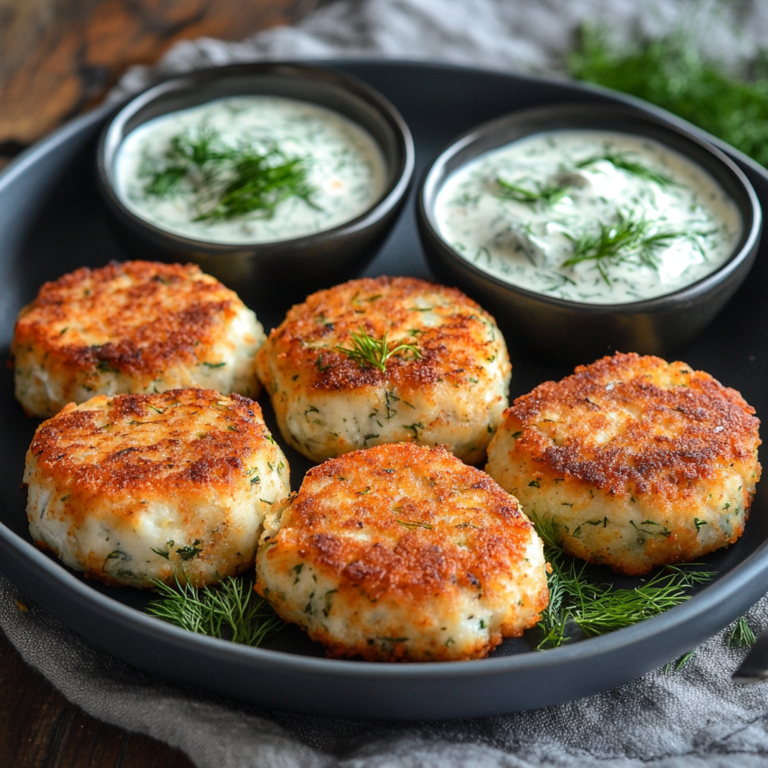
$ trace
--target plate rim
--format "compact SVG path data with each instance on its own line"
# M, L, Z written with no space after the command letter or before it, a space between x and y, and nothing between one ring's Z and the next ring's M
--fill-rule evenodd
M417 681L476 679L524 670L532 671L582 661L640 643L653 637L672 633L693 619L704 615L736 594L763 592L768 588L768 539L726 573L704 588L683 604L631 627L541 652L532 651L478 660L443 663L410 663L405 665L322 658L262 648L253 648L189 632L146 614L94 589L0 522L0 554L11 552L28 563L30 577L53 579L90 609L111 615L120 623L129 623L143 634L238 662L262 662L294 672L307 672L324 677L418 682ZM768 171L751 159L705 131L662 109L634 97L592 84L571 81L563 78L506 71L498 68L440 62L372 57L336 57L325 59L300 59L296 61L330 68L360 65L394 70L398 68L459 71L570 88L635 107L692 131L768 182ZM110 114L122 108L136 93L114 102L105 104L69 122L19 154L0 173L0 191L11 184L42 157L54 151L74 135L106 120ZM99 645L89 633L71 625L59 613L46 609L72 630ZM706 638L699 631L697 643ZM0 560L0 571L5 572L5 564ZM153 87L162 81L156 80L147 87ZM295 61L280 59L280 63Z

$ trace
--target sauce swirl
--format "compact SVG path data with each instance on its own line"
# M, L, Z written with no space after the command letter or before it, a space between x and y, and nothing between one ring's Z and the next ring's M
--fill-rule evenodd
M373 138L361 127L340 114L315 104L276 96L250 95L216 100L203 105L166 114L141 125L127 136L116 155L114 170L116 194L132 212L161 229L193 239L224 243L257 243L291 239L333 228L360 215L377 201L385 189L384 156Z
M734 202L703 168L658 142L643 137L602 131L566 130L536 134L484 154L454 172L439 191L434 207L440 236L463 257L485 271L519 287L568 300L597 304L630 303L675 292L715 271L730 258L742 232L742 219Z

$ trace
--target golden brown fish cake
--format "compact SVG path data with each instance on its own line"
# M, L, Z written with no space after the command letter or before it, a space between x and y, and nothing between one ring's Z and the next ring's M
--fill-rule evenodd
M257 370L269 393L283 437L293 448L315 461L380 444L412 440L424 445L447 444L456 455L470 463L480 461L506 406L511 369L505 343L492 317L458 290L411 278L382 278L356 280L310 295L305 303L292 307L283 323L273 331L257 356ZM341 351L354 349L353 334L364 334L379 342L386 336L388 350L408 344L386 360L384 370L356 359Z
M238 395L224 396L212 390L185 389L150 395L100 395L81 405L69 404L56 416L40 425L27 454L24 481L28 488L28 516L32 538L41 546L52 549L67 565L105 583L147 587L154 578L172 584L175 577L200 585L213 583L251 567L266 510L285 501L289 493L289 470L284 456L266 428L258 404Z
M442 447L428 449L411 443L381 445L327 461L308 472L299 491L282 510L268 514L257 557L257 591L267 598L280 616L303 627L312 639L325 643L330 656L387 661L431 661L482 658L506 637L518 636L538 622L540 613L549 603L542 543L517 502L483 472L466 465Z
M513 402L489 448L488 473L509 492L517 496L528 514L555 521L566 552L627 574L644 574L656 565L690 561L737 540L742 533L761 468L757 458L759 421L739 393L681 362L668 363L658 357L618 354L575 369L575 373L559 382L546 382Z
M195 266L134 261L93 269L83 268L43 285L35 301L20 311L11 351L14 359L16 396L29 414L44 417L55 415L67 402L84 402L99 393L156 392L192 385L256 397L261 387L253 369L253 356L266 337L253 312L244 306L236 294Z

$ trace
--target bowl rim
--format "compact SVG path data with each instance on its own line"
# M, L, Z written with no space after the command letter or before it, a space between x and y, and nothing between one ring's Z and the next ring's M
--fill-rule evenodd
M177 249L190 251L194 249L222 255L239 254L245 250L265 252L290 248L300 249L318 245L365 230L379 221L395 208L408 191L415 167L415 146L409 127L394 105L375 89L356 77L340 71L286 60L282 61L243 62L222 66L212 66L182 74L175 74L154 83L128 99L108 121L100 132L96 153L96 167L97 185L108 204L127 220L134 229L140 229L154 240L169 242ZM116 154L131 131L126 131L125 126L132 117L154 102L176 92L192 90L196 84L207 83L222 79L264 76L275 75L290 79L318 81L351 95L369 106L389 129L395 141L397 155L392 178L378 198L360 214L333 227L293 238L258 242L248 241L225 242L199 239L178 234L157 226L138 215L125 205L114 188L112 168ZM342 115L367 132L381 150L381 145L370 131L353 118ZM298 99L334 110L308 98ZM174 108L162 113L167 114L180 109Z
M701 135L680 124L666 120L663 115L650 113L630 104L563 102L512 111L470 129L443 147L422 174L416 196L418 222L441 251L454 264L470 274L499 288L559 310L577 311L592 315L618 314L623 315L650 314L669 310L674 305L692 301L713 289L728 278L756 251L762 232L762 209L754 189L745 174L724 152ZM513 284L476 266L458 253L442 236L433 222L434 207L437 196L447 180L457 169L446 174L445 166L458 153L515 123L544 118L579 119L596 123L593 130L602 130L596 119L608 113L618 117L632 118L639 126L649 125L675 135L703 150L727 169L744 191L749 202L747 211L730 196L739 211L744 229L740 240L741 244L720 267L692 283L656 297L621 303L592 303L559 298ZM515 139L487 148L461 165L474 161L483 154L539 133L569 130L567 124L560 127L537 127ZM653 136L647 136L684 157L712 176L693 156ZM643 137L645 133L601 128L605 130ZM572 130L591 130L588 126L577 125Z

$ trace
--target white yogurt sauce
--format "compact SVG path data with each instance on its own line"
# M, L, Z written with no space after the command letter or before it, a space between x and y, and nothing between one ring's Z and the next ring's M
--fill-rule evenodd
M434 213L440 236L466 259L487 272L517 286L564 299L596 304L627 303L671 293L713 272L729 259L742 233L742 220L736 205L708 173L688 159L650 139L617 133L581 130L566 130L536 134L487 153L453 172L438 193ZM510 195L528 198L530 202L510 199ZM616 241L625 242L625 247L614 248Z
M224 243L253 243L286 240L330 229L356 217L374 204L385 190L385 167L382 153L375 141L364 129L342 115L312 103L274 96L249 95L215 100L204 105L167 114L144 123L126 137L117 153L114 168L115 187L118 197L132 212L154 225L173 233L199 240ZM174 195L160 197L146 193L149 173L162 166L171 139L180 134L195 135L201 128L216 131L221 142L262 152L277 147L289 158L303 158L307 171L307 181L314 189L308 201L294 195L278 203L271 217L257 211L226 220L194 221L201 211L193 186L185 181Z

